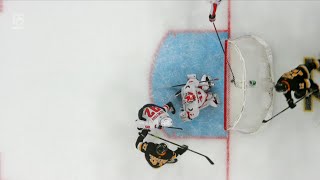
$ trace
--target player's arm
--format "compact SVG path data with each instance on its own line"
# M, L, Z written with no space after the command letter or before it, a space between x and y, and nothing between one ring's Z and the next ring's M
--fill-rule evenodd
M309 92L318 93L320 89L319 90L319 85L315 83L314 83L312 79L307 79L309 80L305 82L307 83L308 81L310 84L310 88L308 90Z
M277 84L281 83L281 84L285 85L285 89L287 89L283 92L285 93L283 93L290 108L294 108L296 105L293 100L291 93L291 89L290 84L287 79L287 78L282 76L278 81Z
M165 112L171 112L172 114L176 114L174 113L176 112L172 102L169 102L162 107L163 108Z
M177 157L178 155L182 155L184 153L188 150L188 146L187 145L183 145L176 150L174 152L175 155L173 156Z
M188 146L187 145L183 145L176 150L172 152L172 155L170 159L167 160L171 161L175 161L173 160L175 159L180 155L181 155L187 151L188 150Z
M138 118L141 120L147 121L146 120L143 116L143 114L145 106L144 106L139 110L138 114Z
M143 148L145 145L146 147L148 143L144 142L146 143L143 142L144 139L147 135L149 131L150 130L144 129L140 132L139 131L139 135L137 139L135 144L136 148L143 152Z
M287 91L289 92L284 93L284 95L286 98L286 100L290 108L294 108L296 105L293 101L291 94L291 91Z
M320 67L320 59L316 59L312 58L311 60L307 60L305 64L306 67L309 71L310 72L314 69L319 69Z

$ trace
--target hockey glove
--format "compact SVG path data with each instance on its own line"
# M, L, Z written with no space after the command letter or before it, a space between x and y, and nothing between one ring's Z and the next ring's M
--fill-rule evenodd
M317 86L315 87L314 87L307 91L307 92L311 92L310 93L312 92L312 94L320 93L319 92L319 87Z
M174 113L176 112L172 102L168 102L167 104L169 107L172 114L176 114ZM181 94L181 89L180 92Z
M148 133L150 130L148 129L143 129L140 133L139 131L139 135L145 137L146 137Z
M290 100L287 100L289 107L292 109L296 107L296 105L293 101L293 99L288 99Z
M215 13L214 15L209 14L209 20L210 22L214 22L216 18L216 17Z
M178 148L175 152L180 155L181 155L187 151L188 150L188 146L186 145L182 145L182 146Z

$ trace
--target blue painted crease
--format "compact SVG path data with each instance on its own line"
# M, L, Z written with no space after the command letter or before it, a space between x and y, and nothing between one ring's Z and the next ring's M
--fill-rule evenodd
M221 49L220 44L214 32L195 33L184 32L182 33L169 34L160 48L156 59L152 76L152 95L156 104L162 105L170 101L176 106L177 113L171 116L174 122L174 126L183 128L183 131L168 129L164 129L169 136L188 137L225 137L228 135L224 130L224 75L224 54ZM220 105L216 108L209 106L201 111L199 116L190 122L183 122L179 117L181 102L181 98L173 96L180 88L170 88L170 86L186 83L187 79L187 74L196 74L199 80L204 73L214 78L219 78L219 80L215 82L215 86L212 88L212 92L217 93L220 100ZM219 35L222 41L226 40L228 36L228 32L220 32Z

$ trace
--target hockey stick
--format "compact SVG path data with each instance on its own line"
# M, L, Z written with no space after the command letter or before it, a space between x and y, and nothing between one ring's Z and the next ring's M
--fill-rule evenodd
M213 25L217 36L222 50L224 53L225 55L225 51L221 42L220 36L219 36L214 22L213 21Z
M213 25L217 36L222 50L225 55L226 56L228 55L226 54L222 44L221 41L220 37L217 30L214 22L213 21ZM226 60L226 61L229 67L230 71L232 75L232 79L231 82L234 83L235 86L237 86L235 82L235 77L229 62L227 59L227 57Z
M199 81L199 83L204 82L212 82L220 79L218 78L214 78L213 80L209 81ZM177 87L184 86L187 84L181 84L177 85L171 86L172 88Z
M157 136L149 133L149 135L153 136L154 137L162 140L177 146L180 147L184 148L180 145L170 141ZM194 151L190 149L186 149L192 152L202 156L206 158L210 163L210 164L214 165L214 162L208 157L198 152Z
M281 111L279 112L275 115L269 119L261 121L263 122L261 123L266 123L270 121L276 117L290 108L289 106L287 107ZM313 91L305 95L301 98L297 100L294 104L296 104L305 98L311 95L315 92L317 91Z
M167 128L174 129L183 130L183 128L177 127L165 127L163 128ZM138 121L138 119L134 120L137 121Z
M167 128L174 129L183 130L183 128L175 127L164 127Z

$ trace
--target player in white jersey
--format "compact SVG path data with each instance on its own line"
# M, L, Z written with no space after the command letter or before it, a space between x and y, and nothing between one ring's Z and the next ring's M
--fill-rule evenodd
M216 14L217 8L221 1L222 0L211 0L210 3L211 8L210 11L209 16L209 20L210 22L214 22L216 18Z
M172 112L170 113L175 114L175 109L172 103L170 102L168 103L162 107L154 104L147 104L145 105L139 110L138 115L139 120L136 120L138 130L145 129L153 129L157 128L160 129L163 127L171 127L173 123L172 124L172 120L167 112Z
M210 76L206 75L202 75L201 81L197 80L195 74L191 74L186 76L189 78L185 86L181 88L182 108L180 114L180 118L184 121L191 120L195 118L199 115L201 109L203 109L210 105L213 107L217 107L219 103L219 100L216 94L211 94L213 93L209 91L214 85Z

